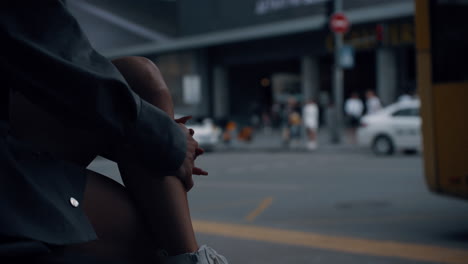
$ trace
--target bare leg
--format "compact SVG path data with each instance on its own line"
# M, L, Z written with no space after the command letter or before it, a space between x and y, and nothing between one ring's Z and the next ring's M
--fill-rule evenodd
M307 128L307 132L309 141L316 141L316 133L315 129L309 128Z
M155 178L152 172L144 170L137 161L125 160L119 161L119 166L123 180L128 189L130 194L143 214L157 245L166 250L172 255L190 252L195 252L198 248L193 229L190 215L186 191L182 183L175 177L169 176L161 178ZM145 100L166 112L170 116L174 119L173 105L170 93L157 67L150 61L144 58L130 57L118 59L113 62L124 76L131 87L136 92Z
M166 249L170 254L176 254L196 251L198 248L191 223L186 192L182 184L177 178L169 176L162 178L153 178L151 172L142 170L137 161L123 160L119 162L123 178L128 188L123 187L106 178L95 173L89 172L83 205L85 210L99 237L98 241L68 247L64 250L76 251L108 257L134 259L138 256L150 256L155 253L158 248ZM84 132L70 131L61 125L46 112L30 103L18 94L12 96L11 118L14 132L17 136L33 142L41 149L55 154L83 166L87 166L99 152L99 144L92 136ZM173 107L169 92L156 66L148 60L141 58L125 58L114 61L126 78L132 88L145 99L173 116Z
M145 227L144 221L129 196L126 188L107 177L91 171L88 171L87 181L84 199L81 204L95 230L99 239L86 243L73 245L63 248L63 253L75 253L125 261L129 263L138 263L146 261L146 263L156 262L156 254L150 237Z
M155 248L165 249L170 255L174 255L198 251L198 246L195 237L191 221L188 204L186 191L180 180L174 177L170 176L162 178L155 178L148 172L144 171L136 164L125 163L119 165L122 177L133 198L134 198L138 207L143 214L147 225L152 235L153 241Z
M112 61L125 78L132 89L134 91L142 98L166 112L169 116L174 117L174 108L170 92L157 66L151 61L142 57L123 57Z
M150 239L142 218L134 206L134 201L129 198L127 188L106 177L88 170L84 196L84 200L80 203L94 228L100 240L60 248L56 248L56 253L65 252L72 252L81 254L121 260L131 260L131 263L137 262L139 258L149 259L154 252ZM38 149L52 153L56 156L85 167L94 159L99 151L99 144L88 134L75 130L71 131L59 123L45 111L31 103L19 93L11 94L11 104L10 108L12 132L18 137L35 144Z

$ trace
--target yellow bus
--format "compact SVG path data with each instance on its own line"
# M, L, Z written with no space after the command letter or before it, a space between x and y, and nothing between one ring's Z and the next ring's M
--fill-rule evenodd
M418 84L418 90L421 101L421 112L423 123L424 168L427 183L430 189L435 192L464 198L468 198L468 0L416 0L416 37Z

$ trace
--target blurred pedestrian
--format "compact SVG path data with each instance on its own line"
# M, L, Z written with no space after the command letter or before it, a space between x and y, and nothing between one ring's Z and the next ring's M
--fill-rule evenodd
M382 105L380 100L377 96L373 90L368 90L366 93L366 104L367 114L373 114L382 109Z
M297 144L300 136L300 130L302 121L301 120L300 109L297 100L293 97L289 97L286 105L283 111L283 131L282 135L283 139L283 144L288 147L292 144Z
M222 137L223 141L225 145L231 145L232 141L235 137L237 126L237 124L233 121L228 121L226 125L225 126Z
M301 136L301 127L302 121L301 117L300 112L295 109L289 113L289 122L290 140L290 144L292 147L296 147L299 145L299 141Z
M364 107L364 106L359 96L356 92L351 93L351 97L346 100L345 105L345 113L348 120L351 141L353 144L356 143L356 130L359 125L360 119L363 113Z
M317 140L317 135L319 124L319 110L318 106L314 100L310 99L305 105L303 109L303 113L304 125L306 129L307 135L307 145L306 147L310 150L314 150L318 147Z

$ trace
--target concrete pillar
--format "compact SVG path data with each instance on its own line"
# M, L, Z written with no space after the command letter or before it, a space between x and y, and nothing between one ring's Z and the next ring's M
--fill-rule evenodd
M196 64L193 70L199 74L201 81L201 100L197 107L197 112L196 110L198 116L209 116L210 112L210 102L211 102L209 86L209 67L207 61L207 56L205 50L198 50L196 57Z
M213 109L214 113L214 118L219 119L225 118L229 116L229 92L228 88L227 72L225 67L218 65L213 68L213 95L214 103L213 101L214 107Z
M376 51L376 80L377 82L376 87L376 91L383 105L387 105L394 102L397 94L398 86L398 79L397 56L396 51L388 48L381 48Z
M314 58L310 56L303 56L301 59L301 86L303 98L306 102L309 98L313 98L318 101L318 97L320 89L319 84L320 86L319 73L319 66L318 59Z

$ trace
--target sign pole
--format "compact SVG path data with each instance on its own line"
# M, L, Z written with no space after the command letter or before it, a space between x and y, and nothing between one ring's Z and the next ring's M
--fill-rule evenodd
M336 118L335 116L336 123L332 132L332 138L331 136L332 143L341 143L342 131L344 126L343 109L343 97L344 81L343 70L340 64L340 52L342 48L343 44L343 33L337 32L335 30L334 37L334 68L333 81L334 103ZM335 14L343 11L342 0L334 0L334 10Z

